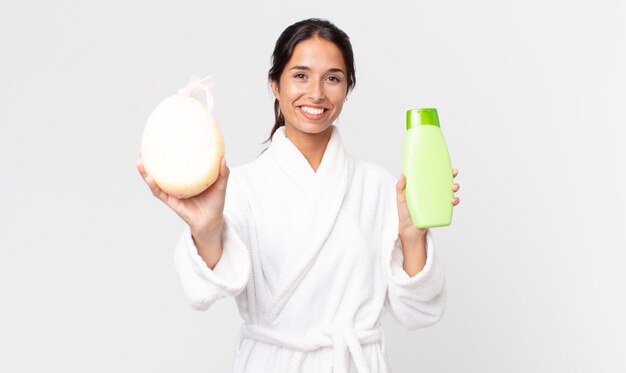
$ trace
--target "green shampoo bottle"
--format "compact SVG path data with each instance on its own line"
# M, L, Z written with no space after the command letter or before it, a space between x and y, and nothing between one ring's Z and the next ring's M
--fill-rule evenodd
M406 179L405 196L409 212L414 225L419 228L429 228L451 225L453 207L452 200L454 195L453 188L454 182L451 163L447 146L440 128L437 110L433 108L407 110L406 121L407 134L405 138L403 170Z

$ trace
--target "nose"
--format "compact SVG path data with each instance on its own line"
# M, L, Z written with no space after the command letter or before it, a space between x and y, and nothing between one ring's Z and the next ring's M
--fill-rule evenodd
M325 97L323 82L323 81L319 80L319 81L312 80L308 90L308 98L314 101L320 101L324 99Z

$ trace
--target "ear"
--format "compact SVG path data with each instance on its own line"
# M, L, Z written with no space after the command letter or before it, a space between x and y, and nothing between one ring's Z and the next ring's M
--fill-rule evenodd
M271 80L270 82L273 94L277 100L280 92L279 87L279 85L277 81Z

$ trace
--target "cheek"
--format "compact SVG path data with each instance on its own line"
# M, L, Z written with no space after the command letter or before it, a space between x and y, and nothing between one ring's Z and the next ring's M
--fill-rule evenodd
M335 106L335 111L334 115L332 119L334 120L338 118L342 111L343 105L343 101L342 104L336 105Z
M342 108L347 96L345 93L345 89L339 89L335 91L334 91L332 95L331 100L333 104L337 109L341 109Z
M296 100L301 97L305 92L306 94L306 90L303 85L291 84L285 86L285 90L281 93L283 93L283 97L288 101L292 101Z
M340 97L335 101L333 103L337 111L341 111L343 107L344 103L344 97Z
M304 88L300 85L294 83L289 80L289 77L284 77L281 81L280 89L278 98L286 103L293 100L297 98L301 95Z

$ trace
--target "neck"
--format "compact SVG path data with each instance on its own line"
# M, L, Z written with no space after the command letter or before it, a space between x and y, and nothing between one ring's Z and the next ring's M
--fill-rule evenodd
M316 172L320 165L324 154L332 133L333 128L332 126L320 133L312 134L301 132L293 129L289 126L285 126L285 132L286 136L298 149L303 155L315 172Z

